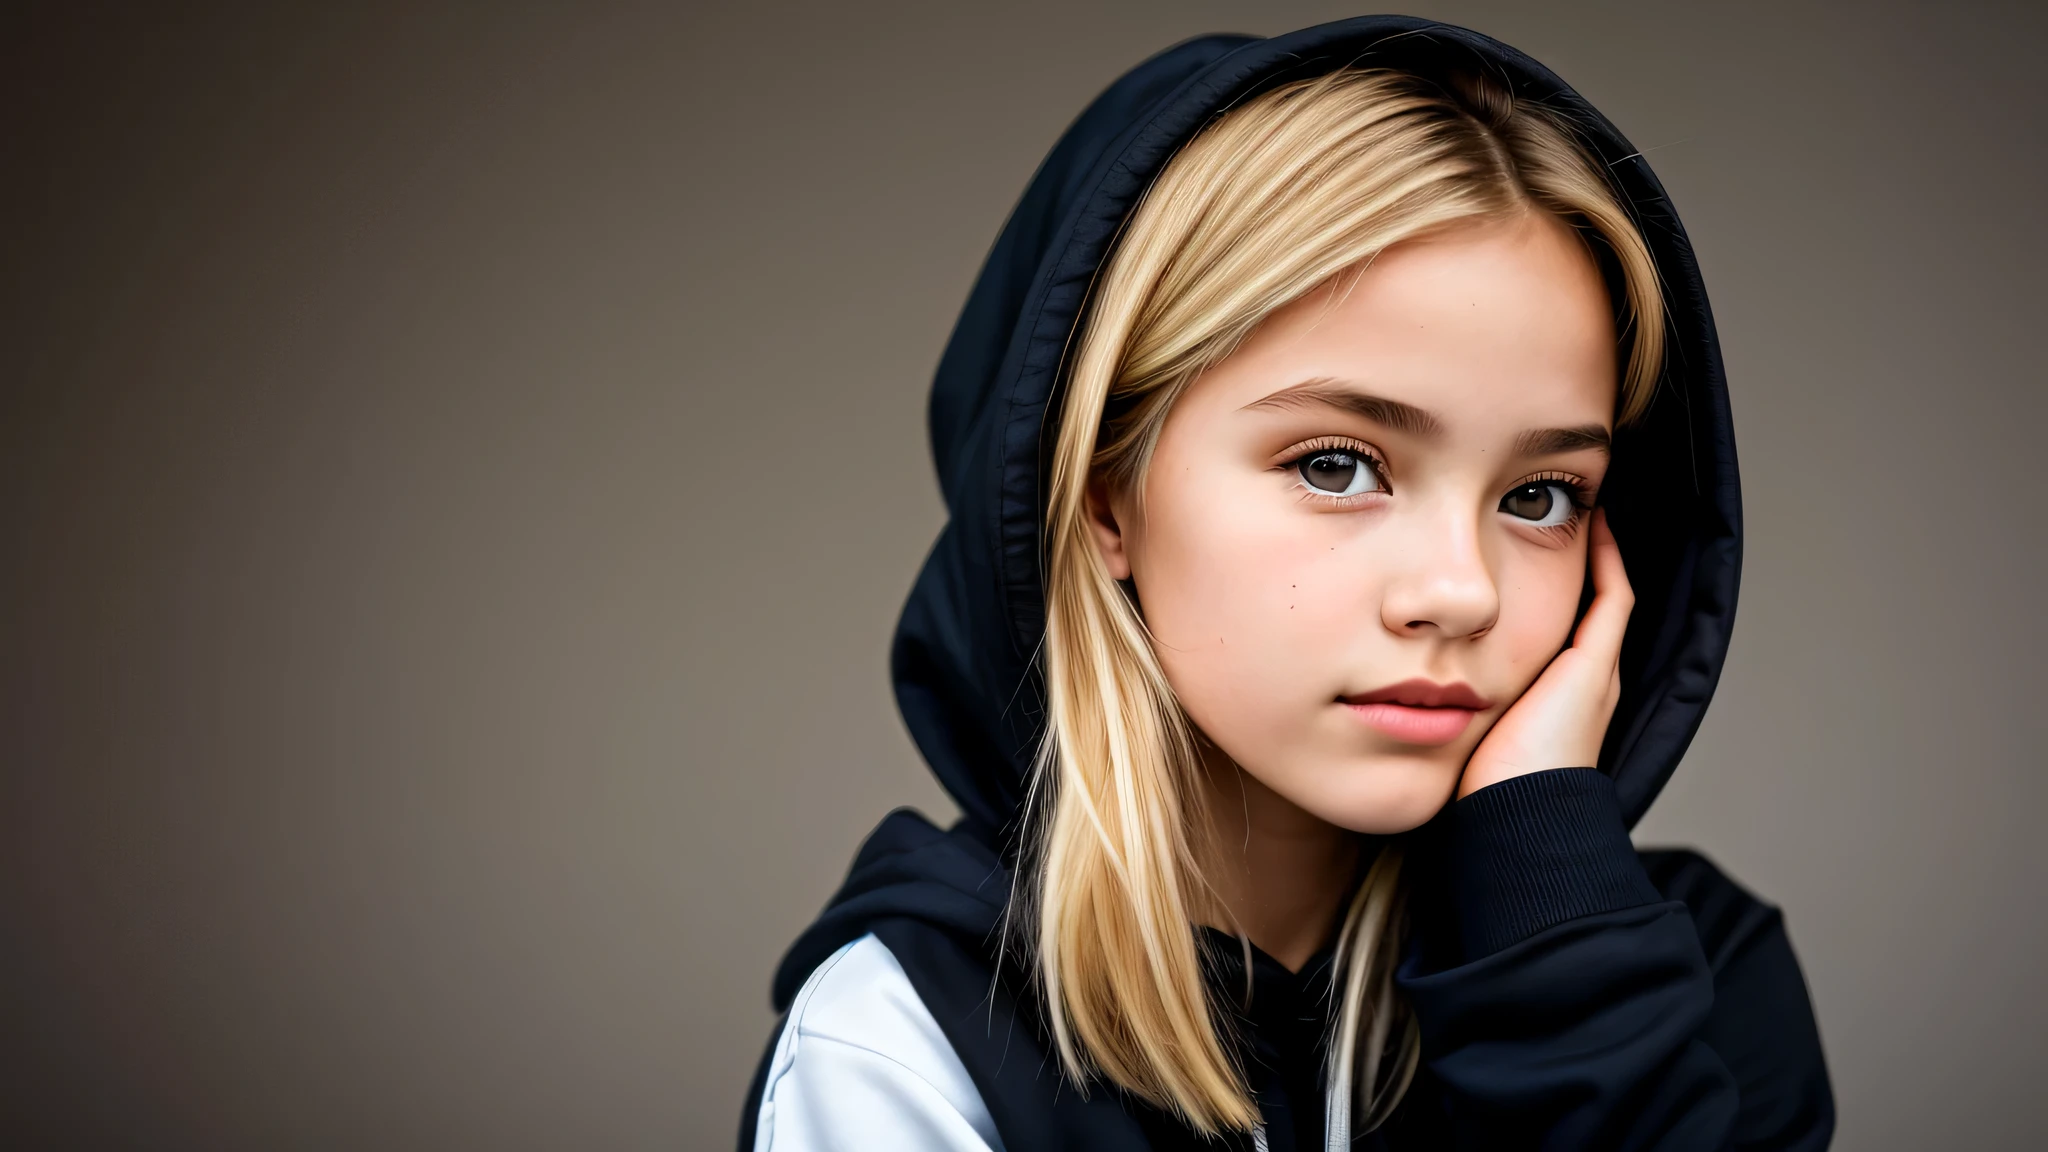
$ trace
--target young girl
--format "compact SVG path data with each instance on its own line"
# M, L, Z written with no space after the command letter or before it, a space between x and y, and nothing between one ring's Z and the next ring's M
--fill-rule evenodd
M1635 853L1626 834L1678 761L1714 688L1732 626L1741 516L1725 384L1704 288L1672 207L1637 152L1565 85L1526 57L1472 32L1400 18L1364 18L1268 40L1215 36L1176 46L1117 81L1059 141L1002 232L939 366L929 420L950 518L905 609L892 660L903 716L964 818L948 832L899 810L868 839L844 887L784 960L773 995L786 1014L754 1083L740 1145L760 1149L1823 1148L1833 1127L1831 1098L1807 995L1778 915L1691 853Z

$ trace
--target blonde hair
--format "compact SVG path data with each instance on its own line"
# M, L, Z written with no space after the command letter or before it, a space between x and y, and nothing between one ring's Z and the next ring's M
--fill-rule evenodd
M1271 89L1219 116L1171 159L1129 219L1098 279L1071 359L1047 493L1045 670L1050 718L1036 766L1018 923L1035 923L1036 971L1062 1066L1080 1086L1097 1074L1208 1134L1256 1127L1260 1116L1204 984L1193 924L1219 907L1202 873L1207 830L1197 733L1174 697L1134 602L1111 576L1086 529L1086 487L1095 475L1137 492L1167 409L1196 376L1228 355L1273 312L1366 263L1388 247L1463 223L1545 211L1575 227L1620 286L1623 338L1631 341L1616 408L1623 423L1645 410L1660 369L1664 326L1658 278L1651 255L1592 154L1561 115L1479 79L1435 81L1402 71L1350 68ZM1341 926L1332 980L1337 1006L1328 1065L1330 1131L1349 1131L1355 1103L1368 1131L1392 1113L1418 1065L1417 1026L1392 980L1406 918L1398 841L1374 859Z

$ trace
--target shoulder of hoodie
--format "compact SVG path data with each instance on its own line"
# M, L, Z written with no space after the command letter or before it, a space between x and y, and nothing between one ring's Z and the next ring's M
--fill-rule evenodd
M1716 864L1692 849L1642 849L1637 854L1652 883L1666 899L1685 903L1712 971L1719 974L1771 936L1784 932L1780 910L1757 897L1725 874Z
M756 1150L882 1146L938 1152L985 1152L1004 1148L991 1116L967 1070L891 951L871 932L843 946L812 971L792 1003L769 1059L754 1140Z

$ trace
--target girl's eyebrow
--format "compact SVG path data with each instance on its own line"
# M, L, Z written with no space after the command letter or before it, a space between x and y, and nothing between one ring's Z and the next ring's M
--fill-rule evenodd
M1589 424L1567 428L1530 429L1517 436L1516 449L1520 455L1528 457L1562 454L1591 449L1611 456L1611 436L1605 426Z
M1423 437L1436 437L1444 431L1442 421L1431 412L1409 404L1364 392L1352 382L1329 377L1317 377L1289 386L1243 406L1243 411L1260 408L1293 409L1317 405L1331 407L1366 418L1396 431Z
M1444 425L1432 412L1406 403L1365 392L1355 382L1329 377L1317 377L1289 386L1243 406L1243 410L1266 408L1289 410L1312 406L1325 406L1358 415L1396 431L1427 438L1441 436ZM1592 449L1611 456L1611 433L1602 425L1588 424L1572 427L1527 429L1516 438L1515 450L1519 456L1534 457L1563 454Z

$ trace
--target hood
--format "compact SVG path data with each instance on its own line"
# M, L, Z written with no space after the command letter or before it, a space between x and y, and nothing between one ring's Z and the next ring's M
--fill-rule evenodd
M998 929L1010 890L1005 864L1045 716L1043 687L1033 667L1045 616L1040 576L1042 431L1057 426L1061 361L1093 278L1126 216L1166 161L1218 111L1265 87L1349 64L1483 67L1508 80L1517 92L1569 112L1609 166L1657 262L1667 296L1667 368L1644 420L1617 432L1604 500L1638 599L1622 650L1623 692L1597 767L1614 779L1625 816L1632 825L1650 805L1695 733L1719 675L1732 627L1741 557L1739 487L1726 389L1711 313L1693 254L1667 196L1635 147L1559 79L1520 52L1466 29L1404 17L1358 17L1272 38L1209 36L1176 45L1121 76L1079 116L1042 164L994 245L937 368L929 410L930 438L949 517L904 607L891 655L899 709L929 766L963 811L962 823L944 834L908 810L892 814L865 842L842 888L782 960L772 998L784 1010L808 973L837 947L865 932L913 922L937 932L891 942L923 996L989 985L978 956ZM949 960L925 954L939 938L979 943Z
M1043 634L1044 598L1040 575L1046 437L1057 426L1062 360L1091 284L1127 214L1174 153L1218 112L1263 88L1345 65L1483 68L1507 80L1518 94L1566 111L1604 159L1656 260L1667 295L1667 368L1645 419L1617 433L1605 504L1638 598L1621 657L1624 690L1598 768L1612 777L1631 825L1648 809L1697 729L1722 667L1733 621L1741 557L1739 484L1722 362L1706 295L1692 251L1667 195L1640 154L1610 123L1547 69L1514 49L1463 28L1404 17L1360 17L1272 38L1209 36L1182 43L1135 67L1095 100L1065 133L1036 173L987 258L937 369L929 409L929 435L949 518L916 582L895 636L891 662L899 708L926 761L972 825L1000 841L1018 813L1046 714L1034 657Z

